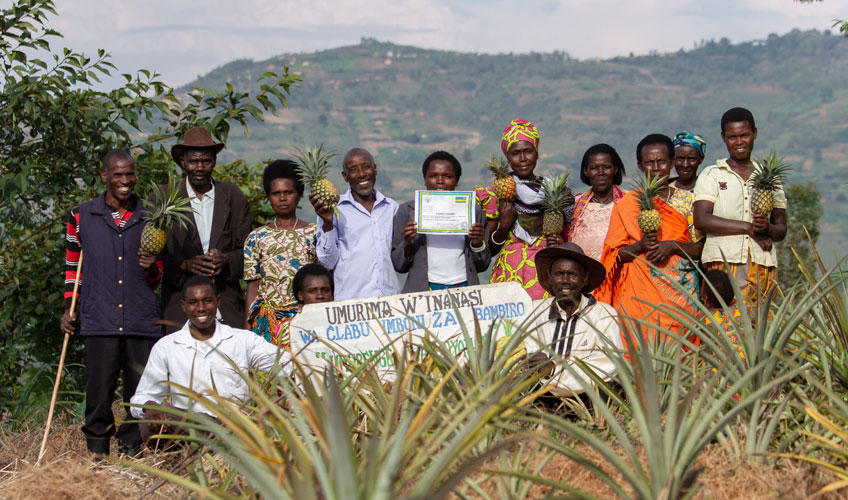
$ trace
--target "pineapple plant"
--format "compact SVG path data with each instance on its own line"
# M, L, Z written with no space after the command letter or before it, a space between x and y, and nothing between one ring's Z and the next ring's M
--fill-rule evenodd
M638 197L640 204L640 211L638 217L638 224L640 229L643 233L658 232L661 225L661 216L654 206L654 199L666 185L666 177L651 178L650 174L646 173L644 176L640 176L633 187Z
M493 189L495 196L498 200L503 200L510 201L514 199L516 192L516 184L511 174L509 164L502 158L497 158L496 155L493 155L487 162L485 166L494 176Z
M547 235L557 235L561 234L564 224L564 209L574 204L574 197L567 185L568 173L566 171L557 177L543 178L542 183L543 197L541 203L543 214L543 233Z
M786 173L790 168L789 164L784 163L784 159L774 152L770 152L768 156L764 159L758 159L755 163L755 170L752 174L750 180L752 186L751 201L751 209L752 213L760 215L769 215L773 206L773 193L777 189L784 183Z
M332 210L338 217L338 212L336 206L340 198L338 189L325 177L330 167L329 160L334 157L336 153L323 151L323 143L304 150L299 147L295 147L298 153L294 155L299 165L297 171L304 183L310 185L310 193L315 195L323 204Z
M169 176L168 186L160 186L153 182L151 188L152 196L142 201L143 206L147 209L146 222L141 235L141 248L154 255L160 254L166 243L166 232L177 224L184 229L189 220L187 215L193 212L188 198L179 196L179 190L177 182L173 176Z

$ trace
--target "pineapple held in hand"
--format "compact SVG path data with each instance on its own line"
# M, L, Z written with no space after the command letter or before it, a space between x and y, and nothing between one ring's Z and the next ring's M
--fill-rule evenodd
M574 197L567 185L568 173L565 172L558 176L549 178L544 178L542 182L543 196L541 203L543 214L543 234L552 236L561 234L564 226L564 209L574 204Z
M752 185L751 204L751 210L753 214L764 215L769 215L773 207L773 194L776 189L783 185L786 173L790 168L776 153L772 152L764 159L758 159L755 163L755 170L750 179Z
M661 191L665 186L666 177L651 178L647 172L644 176L640 176L634 185L640 204L640 211L638 217L638 224L640 229L643 233L658 232L661 225L661 218L660 213L654 208L654 199Z
M514 199L516 192L516 184L511 174L509 164L502 158L498 159L494 154L484 166L491 171L495 178L493 185L493 190L495 197L499 200L510 201Z
M193 212L188 198L179 196L178 184L173 176L169 176L167 187L161 187L154 182L151 188L153 199L143 199L142 204L147 209L146 220L141 237L141 248L154 255L160 254L166 243L166 232L177 224L184 229L189 220L187 215Z
M338 217L338 212L336 206L340 198L339 191L325 176L330 167L329 160L337 155L331 152L323 152L323 144L304 150L298 147L294 147L299 153L294 155L299 164L297 171L304 183L310 185L310 192L327 207L330 208Z

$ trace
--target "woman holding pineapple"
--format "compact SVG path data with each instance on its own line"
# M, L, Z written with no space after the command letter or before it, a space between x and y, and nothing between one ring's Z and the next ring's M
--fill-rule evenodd
M573 197L567 185L567 176L563 175L553 179L545 180L533 174L538 160L539 131L532 123L517 117L503 131L501 148L507 159L506 163L494 157L486 164L496 177L492 186L476 189L477 198L488 220L490 236L488 242L491 253L498 256L491 273L490 282L518 281L533 300L549 297L549 293L539 284L534 261L535 254L544 247L560 245L562 228L570 217L570 207L573 203Z
M697 310L693 302L698 298L698 275L694 261L700 257L704 240L690 228L693 197L691 192L675 189L667 183L672 164L673 144L669 137L659 134L650 134L637 145L637 163L644 176L638 186L614 205L609 229L605 240L602 262L607 270L606 281L594 292L597 300L611 304L620 314L657 324L660 330L676 332L681 328L672 315L662 310L669 308L680 308L694 315ZM633 343L632 338L622 329L623 341ZM684 288L688 293L680 293L679 287Z
M603 143L592 146L584 153L581 165L580 180L591 187L589 191L576 196L571 223L563 233L565 241L574 242L584 250L587 255L596 260L600 260L603 252L603 245L609 226L613 205L627 193L619 188L626 172L621 158L613 147Z
M247 237L244 247L244 278L247 284L245 319L245 328L265 337L269 342L285 346L289 344L288 323L297 312L299 303L292 294L292 280L299 268L306 264L317 262L316 247L317 226L297 218L296 210L304 191L304 185L297 172L297 164L287 160L277 160L268 165L263 174L263 186L276 216L271 223L253 230Z
M721 134L730 158L718 160L715 165L706 168L698 179L695 188L695 223L707 236L702 261L708 269L725 269L725 259L728 265L728 273L736 279L749 309L777 282L777 255L772 243L782 241L786 234L786 198L782 187L784 176L789 167L774 153L764 161L752 162L752 152L757 133L753 115L745 108L732 108L723 115L721 121Z

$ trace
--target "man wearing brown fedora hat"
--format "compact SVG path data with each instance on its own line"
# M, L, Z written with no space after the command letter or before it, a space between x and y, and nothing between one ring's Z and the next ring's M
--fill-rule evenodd
M243 273L243 244L251 228L250 212L246 197L237 186L231 183L213 180L212 173L216 163L216 156L224 148L224 144L214 142L209 132L203 127L192 127L185 133L183 142L173 145L170 155L185 173L185 178L180 185L179 194L189 198L194 214L186 228L177 227L168 231L167 243L162 255L164 266L162 297L163 316L168 321L182 325L188 320L180 305L181 291L187 278L198 274L212 278L221 297L218 313L221 320L229 326L239 328L243 325L243 297L239 281ZM180 326L166 325L168 334L178 330Z
M595 300L590 293L605 280L606 271L601 263L585 255L579 245L568 242L560 246L543 249L536 254L535 261L539 283L552 297L542 301L541 311L547 311L539 321L536 330L525 341L539 351L530 358L529 365L539 367L547 364L552 371L549 389L551 394L557 396L569 396L584 393L584 385L580 382L590 383L590 379L584 376L580 368L575 366L570 370L564 368L564 364L571 364L578 358L606 381L615 376L616 368L606 352L623 348L615 310L609 305Z

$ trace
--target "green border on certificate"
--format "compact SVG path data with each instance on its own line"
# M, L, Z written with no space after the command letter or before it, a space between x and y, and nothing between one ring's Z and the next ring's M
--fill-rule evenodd
M423 234L467 234L474 221L474 212L475 196L473 191L442 191L416 190L415 195L415 221L418 227L417 232ZM433 200L436 196L439 200L438 209L428 209L422 210L426 200Z

